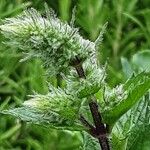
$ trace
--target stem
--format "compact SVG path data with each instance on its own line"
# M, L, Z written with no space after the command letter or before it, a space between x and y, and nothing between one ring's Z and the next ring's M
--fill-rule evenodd
M57 74L56 77L57 83L57 87L61 87L62 85L62 79L60 74Z
M101 146L102 150L110 150L109 144L107 136L107 131L105 126L102 122L102 118L98 110L98 105L96 101L91 101L89 104L90 109L92 114L93 120L96 127L96 135L98 139Z
M88 128L88 130L89 134L91 134L94 138L96 134L96 128L92 125L81 115L80 116L80 120L83 125Z
M84 70L82 66L81 60L77 57L76 58L73 62L72 60L72 64L75 68L80 78L85 78L86 80L86 76Z
M91 102L89 104L90 109L93 119L95 126L95 128L91 127L91 126L86 120L86 119L81 116L80 120L81 120L82 123L86 124L86 126L90 127L90 131L92 132L91 135L98 139L100 145L102 150L110 150L109 142L107 136L107 130L104 124L103 122L102 124L102 118L100 113L98 109L98 105L96 101L96 99L93 95ZM86 74L85 76L84 70L81 63L80 62L80 61L77 57L75 62L74 60L75 64L75 66L74 66L80 78L85 78L86 80Z

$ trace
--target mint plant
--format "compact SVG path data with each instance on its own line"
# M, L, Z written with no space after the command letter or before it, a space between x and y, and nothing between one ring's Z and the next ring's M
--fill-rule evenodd
M53 11L46 6L46 16L42 16L39 12L32 8L25 11L20 15L14 18L5 19L0 27L2 33L6 39L5 43L22 51L26 56L23 60L35 57L41 59L45 68L47 69L47 76L61 76L65 82L64 87L55 87L49 84L49 93L43 95L36 93L30 97L30 99L24 102L22 107L1 111L1 113L13 115L27 122L57 129L83 132L83 147L80 149L91 149L95 150L100 149L105 150L116 149L126 149L127 141L120 142L119 135L115 129L119 122L137 103L140 99L150 88L150 74L145 72L135 75L130 78L123 84L117 86L112 89L109 87L105 80L106 76L106 68L99 65L97 58L97 50L99 45L103 39L103 33L105 32L106 24L104 25L102 30L95 42L92 42L83 38L79 33L78 28L74 28L74 16L70 24L69 24L58 19Z

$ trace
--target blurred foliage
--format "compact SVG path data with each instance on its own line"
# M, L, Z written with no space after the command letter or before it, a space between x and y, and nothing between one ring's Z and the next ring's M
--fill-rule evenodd
M49 6L53 8L63 20L70 21L73 7L77 7L75 25L80 28L80 32L84 37L89 38L94 41L99 33L104 23L109 22L103 43L100 47L98 55L100 63L103 65L108 61L107 69L108 75L107 79L111 87L127 79L136 70L146 70L142 68L149 69L150 64L149 60L150 52L150 1L148 0L106 0L52 0L45 0ZM22 58L22 54L11 48L7 47L1 42L0 45L0 109L3 109L18 106L27 98L27 95L31 94L35 91L42 93L47 93L48 89L46 82L48 80L57 87L57 78L46 78L44 69L43 69L39 60L33 60L29 62L18 62ZM39 126L31 125L25 123L11 117L0 115L0 150L20 150L24 149L29 150L78 150L82 142L81 134L77 132L59 131L49 129L47 133L47 129ZM0 0L0 17L1 19L12 16L16 16L18 14L24 9L32 6L43 12L44 4L43 0ZM147 140L142 148L143 150L147 150ZM3 38L0 34L0 42ZM121 63L123 67L123 71L122 72Z

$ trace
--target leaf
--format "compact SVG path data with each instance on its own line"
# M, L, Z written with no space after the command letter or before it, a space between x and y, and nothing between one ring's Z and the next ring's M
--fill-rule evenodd
M150 50L143 50L145 51L141 51L133 55L131 62L135 67L137 69L141 71L145 71L150 72Z
M0 136L0 141L5 140L13 136L21 127L21 126L22 125L18 124L14 126L2 134Z
M128 61L127 59L122 57L121 60L121 62L124 75L125 73L126 78L130 78L133 74L133 72L134 74L133 69L131 65Z
M84 150L100 150L101 149L97 140L91 136L87 133L84 132L83 135L83 144L81 149Z
M2 113L7 114L13 115L25 121L32 122L30 123L38 124L46 126L50 126L54 128L66 129L75 130L83 130L83 128L79 121L79 112L81 103L79 99L77 97L70 95L66 94L64 90L51 86L50 89L51 92L46 95L35 94L28 100L23 103L23 107L7 110L2 111Z
M142 23L135 17L130 14L126 13L123 13L123 15L127 17L137 24L137 26L138 24L140 28L141 26L141 29L145 30L145 29Z
M132 15L127 13L123 13L123 15L130 19L140 27L144 34L147 39L149 39L149 36L145 27L142 23L143 22L139 22L141 21L139 20L135 17Z
M71 1L69 0L63 0L59 1L59 7L61 18L66 21L69 19L69 9L70 11Z
M118 137L122 135L120 135L116 134L118 135L112 134L112 144L113 150L126 150L125 147L126 143L126 139L125 139L121 137Z
M76 130L82 130L83 128L82 126L77 123L71 121L62 117L58 114L51 111L46 112L46 113L42 111L32 108L28 107L19 107L21 108L17 108L8 110L1 111L0 113L5 114L12 115L24 121L31 123L53 128L58 129Z
M129 111L118 120L115 125L112 131L112 139L114 148L115 150L115 147L118 143L122 143L122 149L124 146L124 149L122 150L148 150L150 146L150 124L149 126L150 118L150 112L149 114L150 108L150 93L147 94L147 95L142 98L140 102L139 102ZM117 140L116 138L117 136ZM114 145L115 143L116 145ZM119 147L118 149L120 149Z
M30 6L31 4L31 2L21 3L17 3L17 5L13 3L9 5L9 3L7 1L3 0L1 0L0 7L0 12L1 10L0 15L1 20L3 18L4 18L14 15L23 9L24 9ZM2 10L5 9L5 11Z
M50 87L49 87L51 92L45 95L37 94L33 95L32 98L24 102L23 105L28 107L35 108L44 112L48 112L49 110L53 112L57 113L61 116L67 119L69 119L73 121L78 118L79 114L78 113L80 108L81 102L77 97L68 94L67 95L65 91L59 88L56 88L52 86Z
M135 77L130 78L124 85L124 89L127 93L127 94L126 98L125 98L119 102L113 107L108 110L103 112L104 121L105 121L110 125L112 125L124 114L137 103L140 99L150 88L150 74L142 72Z
M150 146L150 123L149 125L150 119L150 94L149 92L143 99L141 102L139 102L137 106L131 114L133 118L132 121L133 124L128 137L127 148L127 150L148 150Z
M104 33L106 32L106 29L108 25L108 22L106 22L102 27L101 31L98 36L96 40L95 41L96 46L98 47L102 42L104 37Z

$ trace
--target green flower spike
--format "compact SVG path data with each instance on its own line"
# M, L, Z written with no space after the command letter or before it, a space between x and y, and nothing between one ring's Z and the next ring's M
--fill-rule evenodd
M5 36L8 40L8 44L9 44L23 50L24 52L28 54L27 57L38 57L42 59L44 63L44 67L48 68L49 72L50 70L50 75L54 75L60 72L66 71L72 60L74 60L77 55L82 61L88 58L91 58L95 53L95 43L88 40L83 39L78 33L78 29L68 25L67 23L62 22L57 18L53 11L47 8L46 9L46 17L42 17L39 12L32 8L25 11L20 15L15 18L12 18L4 20L3 25L0 26L1 31Z

